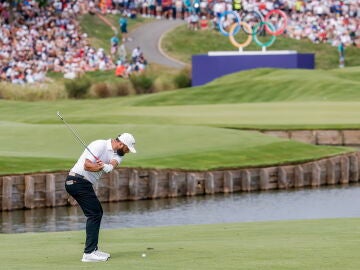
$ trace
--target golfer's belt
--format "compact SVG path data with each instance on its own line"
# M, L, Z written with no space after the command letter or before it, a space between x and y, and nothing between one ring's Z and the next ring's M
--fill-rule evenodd
M70 170L69 175L72 176L82 178L84 179L84 176L76 173L75 172L71 172Z

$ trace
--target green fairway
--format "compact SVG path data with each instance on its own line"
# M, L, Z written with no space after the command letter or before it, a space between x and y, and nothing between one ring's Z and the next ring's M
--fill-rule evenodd
M319 270L356 270L360 268L360 262L358 258L358 249L360 245L360 241L357 235L360 228L360 219L340 219L332 220L265 222L233 224L198 225L110 230L103 230L100 235L100 248L112 254L109 262L97 263L80 263L84 242L84 232L31 233L21 234L0 234L0 245L1 249L0 258L2 269L36 270L47 269L115 269L140 270L149 269L166 270L170 269L205 270L212 269L283 270L287 269L296 270L314 269ZM147 257L141 257L144 252Z

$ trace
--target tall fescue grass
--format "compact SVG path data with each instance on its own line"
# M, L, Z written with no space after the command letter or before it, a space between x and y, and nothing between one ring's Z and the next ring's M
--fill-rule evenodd
M21 85L2 82L0 84L0 98L10 100L34 101L45 100L51 100L64 99L68 97L67 93L65 90L64 84L60 84L56 82L36 84L29 84Z
M107 84L103 82L100 82L94 85L93 84L92 91L93 91L95 96L101 98L106 98L111 96L111 93L109 88Z
M135 93L135 91L132 84L127 80L124 80L116 82L108 85L109 88L111 93L112 93L112 96L125 96L134 95Z
M182 70L177 73L165 74L154 68L149 67L149 69L142 73L133 73L129 79L116 78L112 71L96 72L92 72L74 80L64 79L58 74L54 75L50 73L51 78L54 82L50 83L33 85L28 84L24 85L17 85L4 82L0 84L0 98L10 100L34 101L39 100L53 100L69 98L77 99L94 98L103 98L146 94L174 90L178 88L188 87L191 82L191 74L186 70Z
M154 81L154 92L161 92L170 90L174 90L177 88L175 84L173 79L168 77L169 76L158 76Z
M135 91L133 86L130 81L126 80L121 80L123 81L109 83L111 82L101 82L93 83L91 87L89 92L89 96L93 98L105 98L114 97L125 96L134 95Z

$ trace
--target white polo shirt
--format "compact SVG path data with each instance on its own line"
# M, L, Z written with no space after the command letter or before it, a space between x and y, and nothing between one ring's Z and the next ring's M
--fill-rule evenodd
M111 138L107 140L97 140L90 143L88 147L93 154L105 163L110 163L111 160L116 160L120 165L122 158L112 149ZM90 153L86 148L80 157L71 170L73 172L82 175L85 179L89 181L93 184L100 179L103 173L103 170L95 172L88 171L84 169L85 160L88 159L93 162L96 162L96 160Z

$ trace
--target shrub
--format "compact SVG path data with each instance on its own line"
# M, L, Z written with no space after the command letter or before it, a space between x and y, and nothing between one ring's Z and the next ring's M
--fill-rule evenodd
M102 98L106 98L111 96L111 92L107 84L103 82L99 82L101 83L97 83L92 86L92 91L96 97Z
M177 88L183 88L190 87L191 85L191 69L189 68L183 68L174 78L174 84L175 84Z
M74 80L65 80L65 88L70 98L82 98L86 96L87 95L91 85L91 83L89 79L87 77L83 76Z
M131 74L130 79L136 93L137 94L141 94L152 93L154 89L153 87L154 83L154 78L155 77L151 76L145 72L141 72L143 73L135 74Z
M134 92L134 90L130 81L121 81L112 84L113 92L115 96L125 96L132 95Z

